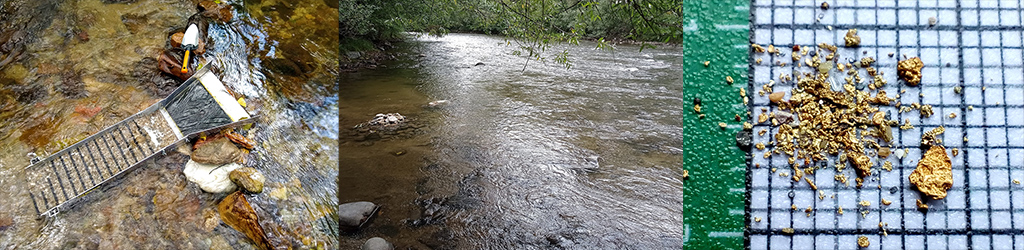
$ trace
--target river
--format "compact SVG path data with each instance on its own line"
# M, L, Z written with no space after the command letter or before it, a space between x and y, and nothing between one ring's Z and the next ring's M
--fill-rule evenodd
M207 194L185 179L181 171L188 156L174 151L145 163L123 177L85 195L78 204L53 217L37 217L26 192L25 178L31 152L45 157L143 109L165 97L180 82L157 70L157 57L168 46L168 35L184 29L190 16L197 13L196 0L13 0L0 2L0 138L0 249L255 249L246 236L218 220L217 204L226 194ZM337 205L338 119L336 79L338 73L337 2L319 0L282 1L230 0L218 1L233 7L224 13L234 16L227 22L210 22L203 61L214 66L223 83L248 102L248 110L258 117L254 127L244 133L258 144L244 163L261 171L268 179L263 193L249 196L249 201L262 216L261 221L278 246L290 246L296 249L338 249L335 209Z
M555 63L532 61L510 55L512 48L502 37L466 34L450 34L439 38L426 36L398 45L398 58L375 69L342 74L339 93L341 173L338 183L340 202L371 201L383 206L381 215L362 231L341 237L342 249L355 249L369 237L384 237L400 248L509 249L536 249L556 247L595 249L650 249L681 248L686 236L683 222L682 113L692 108L692 103L683 99L682 48L667 46L640 50L638 46L621 45L612 50L597 50L594 43L581 42L580 46L554 46L551 51L569 50L574 65L569 69ZM397 132L370 136L353 127L374 117L377 113L397 113L408 117L411 127ZM427 103L440 100L448 102L434 106Z

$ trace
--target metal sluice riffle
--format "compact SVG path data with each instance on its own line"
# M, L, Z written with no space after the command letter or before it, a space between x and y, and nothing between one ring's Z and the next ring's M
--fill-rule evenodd
M166 98L140 112L133 115L41 160L35 161L25 169L28 174L29 195L38 216L53 216L97 188L125 174L148 160L164 155L183 143L194 139L203 133L249 124L254 120L228 91L211 69L213 65L207 65L199 70L176 89Z

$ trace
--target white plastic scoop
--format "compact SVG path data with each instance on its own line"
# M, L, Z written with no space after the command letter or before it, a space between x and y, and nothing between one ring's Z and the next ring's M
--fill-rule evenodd
M194 24L190 24L183 36L182 43L182 48L185 49L185 54L184 59L182 64L181 73L184 74L188 73L188 66L190 59L190 52L198 48L198 27Z

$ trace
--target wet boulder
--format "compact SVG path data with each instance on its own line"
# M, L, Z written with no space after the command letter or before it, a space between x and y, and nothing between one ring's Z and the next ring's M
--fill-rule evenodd
M376 114L374 118L367 123L369 126L376 127L396 127L405 123L406 119L405 117L398 113L389 113L387 114Z
M210 193L223 193L235 190L236 186L229 178L230 171L243 167L240 164L232 163L220 165L204 164L189 160L186 164L183 172L188 180L198 185L203 190Z
M205 17L211 18L222 22L226 22L230 21L233 17L232 10L232 6L225 4L219 4L213 1L205 0L207 1L202 1L197 5L197 9L201 12L201 14Z
M189 69L188 73L181 73L180 69L182 67L181 63L182 59L177 56L169 51L165 51L158 57L158 68L160 71L175 77L180 80L184 80L190 77L194 71Z
M341 230L350 233L354 232L364 227L372 221L376 216L380 208L381 207L371 202L363 201L358 202L353 202L341 204L338 211Z
M229 138L221 136L216 136L209 139L196 142L191 153L191 159L199 163L219 165L235 162L240 162L245 153L245 151L234 144Z
M369 239L361 246L360 250L393 250L394 246L389 242L382 238L378 237L374 237Z
M274 249L260 223L256 212L251 206L242 192L235 192L223 199L218 205L218 211L224 223L243 233L254 242L258 249L268 250L269 249Z
M172 47L176 48L180 48L182 41L184 37L184 32L176 32L170 36L170 43Z
M262 192L264 185L265 179L264 175L259 172L255 169L250 167L245 167L237 169L230 172L229 176L230 180L240 187L244 190L251 193L258 193Z

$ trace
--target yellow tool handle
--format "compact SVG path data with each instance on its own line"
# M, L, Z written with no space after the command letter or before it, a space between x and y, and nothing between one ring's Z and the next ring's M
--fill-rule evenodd
M189 58L190 50L186 50L185 57L184 55L184 60L182 64L181 73L184 74L188 73L188 69L187 66L189 62Z

